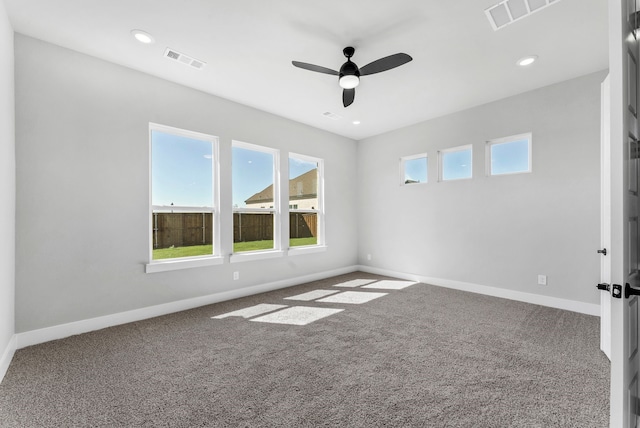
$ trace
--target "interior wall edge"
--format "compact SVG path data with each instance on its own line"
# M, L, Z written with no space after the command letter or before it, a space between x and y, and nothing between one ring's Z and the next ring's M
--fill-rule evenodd
M0 118L0 194L2 201L0 209L0 280L0 383L4 376L15 350L15 277L16 246L15 235L16 213L16 168L15 145L15 83L14 60L14 32L6 10L5 2L0 1L0 54L3 58L0 64Z
M364 272L395 277L402 279L411 280L431 285L490 296L559 309L600 317L600 305L554 297L523 292L484 285L447 279L430 277L410 273L402 272L362 265L358 265L358 270Z
M106 328L196 308L212 304L276 290L353 272L357 270L357 265L346 267L248 287L211 294L147 307L73 322L53 326L19 333L15 335L16 339L14 349L21 349L26 347Z
M17 336L14 334L7 345L0 358L0 384L4 378L6 374L10 364L17 349Z

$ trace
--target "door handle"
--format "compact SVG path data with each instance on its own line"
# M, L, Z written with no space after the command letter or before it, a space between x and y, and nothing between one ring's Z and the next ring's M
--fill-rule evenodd
M628 298L633 295L640 295L640 289L638 289L631 287L627 282L625 285L625 298L629 299Z
M602 254L605 256L607 255L607 250L608 249L604 248L600 250L597 250L597 253Z

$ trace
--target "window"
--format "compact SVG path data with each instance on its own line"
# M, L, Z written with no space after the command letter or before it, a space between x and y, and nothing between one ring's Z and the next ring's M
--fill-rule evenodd
M289 159L289 247L295 247L317 245L323 245L323 208L322 190L323 174L323 160L301 155L290 154Z
M219 254L217 187L217 138L212 136L150 123L151 181L151 237L150 260L197 258Z
M489 141L487 143L487 171L489 175L499 175L531 172L531 146L532 134L528 133Z
M427 154L421 154L417 155L409 156L400 159L401 184L405 185L410 184L426 183L428 180L428 161Z
M233 207L233 253L280 249L279 202L279 188L276 178L276 173L278 169L278 151L260 146L234 141L232 149L232 185Z
M439 151L439 170L440 180L443 181L463 179L467 179L472 177L472 145L467 145Z

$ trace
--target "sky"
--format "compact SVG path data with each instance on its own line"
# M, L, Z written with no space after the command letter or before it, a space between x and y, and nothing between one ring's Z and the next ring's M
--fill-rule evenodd
M519 172L528 171L529 167L529 148L527 139L523 139L515 141L499 144L495 144L491 145L491 174L495 175Z
M213 184L212 142L188 138L152 130L152 204L182 206L209 207L213 206L212 194ZM233 204L239 207L245 207L244 201L256 193L273 184L274 168L274 154L237 147L232 148L232 170ZM294 178L317 167L316 163L290 157L289 164L289 178Z
M442 180L450 180L464 178L468 178L472 176L472 151L469 149L465 150L460 150L449 152L442 152Z
M405 182L408 180L415 181L421 183L427 182L427 157L420 157L422 158L410 159L404 161L405 178L404 176Z
M213 206L212 194L213 184L213 155L211 142L187 138L152 130L152 205L164 205L208 207Z

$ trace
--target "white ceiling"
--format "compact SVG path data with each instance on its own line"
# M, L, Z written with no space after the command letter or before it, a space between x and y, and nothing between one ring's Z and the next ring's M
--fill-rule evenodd
M562 0L498 31L493 30L483 11L500 0L267 0L5 0L14 31L138 70L306 124L358 140L432 118L607 68L608 64L607 0ZM353 104L347 108L342 107L341 90L335 77L292 67L291 60L316 64L337 70L344 61L342 48L353 45L357 50L352 60L361 67L379 58L403 51L413 57L412 62L387 72L363 77ZM207 62L205 69L200 71L163 57L166 47ZM141 28L154 36L155 44L144 45L136 41L129 32ZM516 66L517 59L532 54L540 56L535 64L526 68ZM322 116L327 111L341 116L336 120Z

